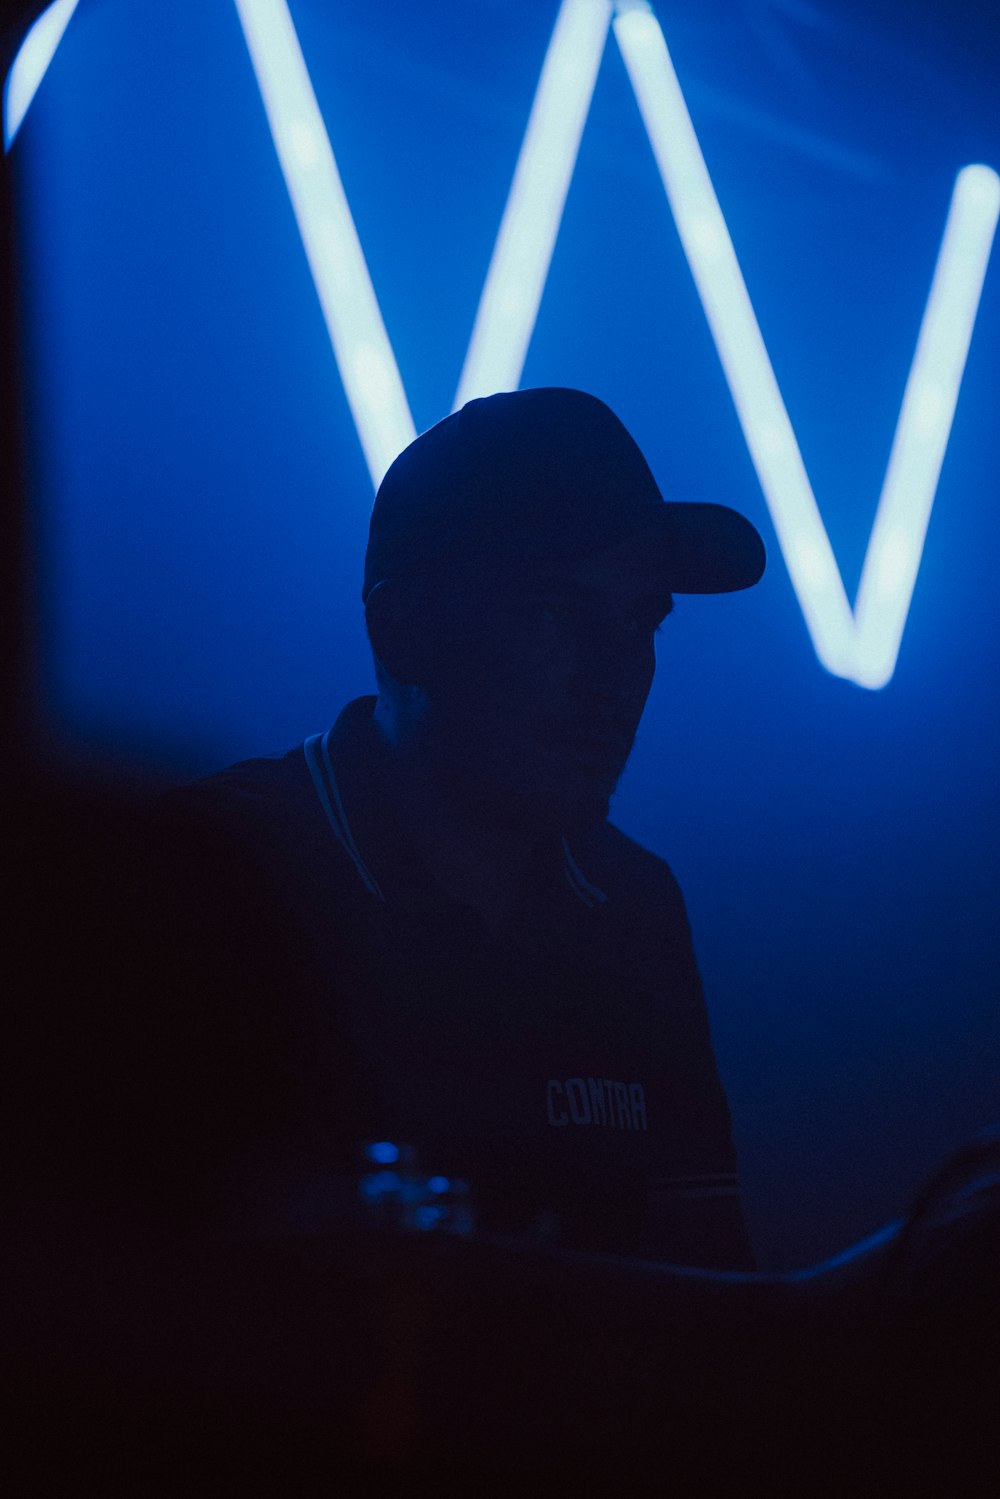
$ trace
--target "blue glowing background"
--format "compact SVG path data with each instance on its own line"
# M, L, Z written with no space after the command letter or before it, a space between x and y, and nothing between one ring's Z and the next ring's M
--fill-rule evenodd
M668 497L725 500L752 516L772 552L765 584L747 597L681 601L660 642L660 670L615 814L622 826L672 862L688 898L740 1149L750 1226L764 1264L799 1264L837 1249L899 1211L941 1155L1000 1113L997 883L1000 680L996 603L1000 253L990 267L896 674L884 692L867 693L820 668L795 601L617 47L606 51L522 383L582 385L612 403L638 437ZM301 740L372 683L358 594L371 488L231 0L178 0L160 7L83 0L13 147L23 208L45 697L53 723L76 749L184 775ZM853 598L956 171L972 161L1000 167L1000 41L988 7L850 6L840 1L723 4L657 6L841 570ZM557 6L552 0L290 2L418 428L449 409Z

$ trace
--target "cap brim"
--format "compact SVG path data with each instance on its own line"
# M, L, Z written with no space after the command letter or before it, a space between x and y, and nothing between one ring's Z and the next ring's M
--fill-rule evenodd
M615 548L625 562L634 558L635 570L654 576L674 593L707 594L734 592L749 588L759 581L766 567L766 552L762 538L750 521L729 507L708 503L664 502L655 520Z

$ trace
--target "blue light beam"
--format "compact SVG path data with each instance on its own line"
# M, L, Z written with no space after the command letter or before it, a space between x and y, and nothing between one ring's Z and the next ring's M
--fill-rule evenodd
M9 151L80 0L54 0L37 19L26 35L5 80L3 102L5 155Z
M390 463L417 433L329 139L317 103L286 0L235 0L269 125L346 394L373 483L377 487Z
M471 398L517 388L534 328L611 21L611 0L563 0L544 62L479 305L453 408L457 409Z

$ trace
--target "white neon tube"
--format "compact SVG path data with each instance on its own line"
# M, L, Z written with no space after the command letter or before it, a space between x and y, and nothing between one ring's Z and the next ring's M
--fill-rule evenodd
M9 151L77 6L80 0L54 0L34 23L26 35L8 73L4 88L4 151Z
M471 398L517 388L533 331L607 37L612 11L610 0L563 0L546 56L484 286L455 400L455 410Z
M347 397L373 482L377 486L390 463L417 434L329 139L317 103L286 0L235 0L271 131Z
M797 596L819 658L829 670L869 688L883 687L892 677L912 595L1000 209L1000 179L992 169L976 164L959 173L867 551L855 611L850 610L839 572L661 30L645 0L620 0L614 26L671 206Z
M893 674L915 582L1000 211L1000 176L986 165L972 165L962 169L956 180L944 235L902 405L877 512L864 563L856 606L856 681L871 688L883 687Z
M619 8L614 27L693 277L696 283L796 594L822 664L837 675L853 677L853 618L840 575L756 319L730 237L659 25L646 4Z

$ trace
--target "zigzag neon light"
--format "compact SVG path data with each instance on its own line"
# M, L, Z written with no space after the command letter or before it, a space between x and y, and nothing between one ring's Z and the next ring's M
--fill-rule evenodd
M870 688L883 687L892 676L916 577L1000 209L1000 177L986 166L968 166L958 175L863 570L855 615L851 612L840 575L752 307L731 240L660 27L645 3L619 7L614 27L694 279L696 283L798 600L819 658L830 671Z
M851 608L661 28L644 0L620 0L613 25L684 248L803 615L819 658L830 672L875 689L892 677L919 564L1000 208L1000 178L987 166L966 167L958 176L863 569L855 615ZM610 0L563 0L543 68L482 296L455 403L498 389L516 388L534 325L613 11ZM284 0L237 0L309 258L314 259L307 216L302 213L303 175L279 141L288 124L278 106L272 58L281 55L291 23ZM379 389L402 385L371 291L372 313L361 314L353 339L381 362ZM336 211L348 256L363 259L338 178ZM337 355L350 399L357 358ZM301 63L302 94L312 115L316 105ZM398 420L396 441L404 445L413 422ZM387 463L382 449L371 473L376 484ZM286 114L293 119L302 104L289 97Z
M854 612L850 605L661 28L644 0L563 0L545 59L460 380L455 404L496 389L516 388L532 334L612 15L614 30L790 576L818 657L831 672L873 689L892 677L918 570L1000 210L1000 177L986 165L967 166L957 178L866 555ZM374 484L416 429L286 0L234 0L352 413ZM10 145L77 2L56 0L31 30L7 78L4 131Z

